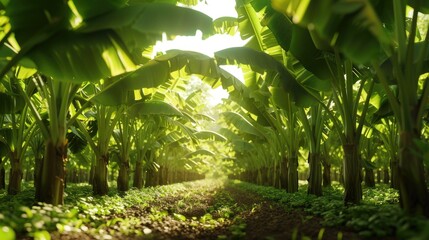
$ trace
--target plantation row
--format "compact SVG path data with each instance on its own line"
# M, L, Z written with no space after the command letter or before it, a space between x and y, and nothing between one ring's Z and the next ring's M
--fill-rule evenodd
M331 185L331 175L337 176L344 187L343 201L347 205L360 203L364 197L362 181L369 187L375 187L375 171L399 191L398 200L401 208L409 215L429 216L428 175L428 142L429 54L428 21L429 3L421 1L304 1L264 0L236 1L237 18L227 17L213 19L198 11L176 4L195 5L199 1L103 1L99 0L37 1L0 1L1 72L0 113L0 187L7 187L9 196L21 193L23 177L34 179L35 201L61 206L64 202L67 179L71 182L89 181L94 195L103 196L109 193L109 178L116 180L117 190L122 193L128 191L131 184L139 188L224 175L263 185L272 186L294 193L299 191L299 175L308 179L307 194L323 196L323 187ZM208 56L194 51L174 50L163 52L154 51L156 41L170 39L177 35L193 35L198 29L206 37L239 33L247 42L244 47L226 47ZM230 96L215 107L206 102L208 89L222 86ZM240 76L227 72L225 65L240 66Z
M300 185L298 192L292 194L270 187L260 186L234 180L205 180L141 189L132 189L119 197L119 192L112 190L104 197L91 197L91 187L86 184L70 184L66 190L65 204L60 206L41 203L32 207L34 189L27 184L21 194L14 196L0 194L0 200L4 203L0 207L0 238L4 240L33 238L38 239L167 239L261 239L269 237L276 239L394 239L427 239L428 219L406 216L397 205L397 191L380 184L377 189L364 188L365 198L361 205L345 206L340 196L344 189L337 184L325 189L325 195L321 197L306 194L307 185Z

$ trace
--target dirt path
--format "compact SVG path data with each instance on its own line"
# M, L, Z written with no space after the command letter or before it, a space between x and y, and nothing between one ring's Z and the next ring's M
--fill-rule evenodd
M359 239L357 235L340 229L324 228L323 235L321 232L322 227L320 224L321 218L310 216L299 210L290 210L286 211L282 206L274 202L262 199L260 196L237 188L229 187L225 189L234 199L238 204L242 204L249 211L244 211L242 214L246 224L246 236L242 239L302 239L303 235L312 239L318 239L318 235L322 234L323 238L321 239L338 239L339 232L343 237L343 239Z
M134 206L121 213L111 215L106 217L104 227L85 233L54 234L52 239L162 239L259 239L279 239L283 240L290 239L317 239L322 227L319 223L321 219L316 217L312 217L299 210L286 210L277 203L264 199L253 193L227 184L225 188L206 188L185 190L179 194L163 196L147 204ZM338 233L342 230L327 228L323 234L323 240L338 239ZM351 240L359 239L356 234L342 231L343 239ZM116 223L114 219L120 219ZM309 238L302 238L304 236Z

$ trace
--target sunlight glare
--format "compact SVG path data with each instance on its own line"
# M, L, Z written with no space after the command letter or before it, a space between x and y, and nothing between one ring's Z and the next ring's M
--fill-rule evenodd
M201 31L197 31L195 36L178 36L169 41L164 33L162 40L157 42L153 49L153 57L157 56L160 53L165 53L169 50L176 49L198 52L206 55L210 57L214 57L214 53L223 49L234 47L244 46L248 40L242 40L239 32L232 36L227 34L216 34L205 39L203 39L203 35ZM202 2L192 8L209 16L213 19L216 19L222 17L237 17L237 13L235 9L235 1L231 0L205 0L206 3ZM228 98L228 92L220 87L209 90L207 98L208 103L210 106L214 106L222 102L222 98ZM220 67L225 70L243 82L243 76L241 68L235 66L225 65Z

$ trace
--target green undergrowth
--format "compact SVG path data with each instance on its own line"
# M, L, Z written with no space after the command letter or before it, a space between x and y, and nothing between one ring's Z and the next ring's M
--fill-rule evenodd
M192 198L192 193L206 194L203 189L214 189L223 187L223 181L217 180L201 180L143 189L142 190L132 189L124 194L111 190L107 196L92 196L92 188L86 184L70 184L65 191L65 204L60 206L53 206L49 204L34 202L34 190L26 189L16 196L9 196L4 192L0 192L0 239L5 240L26 237L34 237L34 239L51 239L50 233L55 232L59 234L68 233L83 233L99 239L112 239L118 232L125 235L136 235L151 234L151 229L142 227L142 222L136 217L126 215L127 209L137 206L142 209L147 208L149 212L148 217L153 221L161 221L168 217L178 221L188 221L204 225L209 227L223 221L235 212L231 210L232 202L221 207L214 206L209 212L198 219L188 218L180 212L192 203L192 199L175 202L172 206L165 206L154 204L158 199L169 198L180 195L186 197L186 193ZM192 204L198 204L197 200Z
M407 239L418 240L429 239L429 221L423 218L406 216L399 206L398 201L398 192L390 188L386 185L379 185L375 188L363 188L363 200L361 204L355 205L345 206L342 198L343 194L343 189L341 185L337 183L323 190L323 196L319 197L307 194L307 185L300 185L298 193L288 193L283 190L271 187L261 186L235 180L230 183L232 187L235 187L256 193L265 198L279 203L287 209L302 209L309 214L323 218L322 225L329 227L337 227L344 226L352 231L357 232L362 238L373 238L378 239L390 236L394 236L400 239Z
M380 239L394 235L398 239L407 239L418 240L429 239L429 222L424 219L406 216L398 206L398 192L389 188L385 185L379 185L375 188L364 188L364 198L361 205L343 206L343 189L339 183L325 189L322 197L307 195L307 185L301 185L297 193L290 194L275 188L255 185L239 181L206 180L161 186L139 190L134 189L122 194L112 189L107 196L100 197L92 196L91 186L84 184L70 184L65 191L65 204L61 206L54 206L47 204L34 202L34 192L30 185L24 186L24 190L16 196L8 196L4 191L0 192L0 240L9 240L32 237L36 239L60 239L64 236L79 238L79 234L98 239L120 239L125 236L156 239L157 234L165 234L171 239L195 234L194 239L235 239L241 239L246 236L245 212L253 211L256 205L248 205L238 204L230 192L222 190L225 186L237 188L258 194L264 198L281 204L286 210L303 209L308 215L321 217L324 227L345 227L345 230L356 232L363 238ZM163 232L166 227L170 232Z

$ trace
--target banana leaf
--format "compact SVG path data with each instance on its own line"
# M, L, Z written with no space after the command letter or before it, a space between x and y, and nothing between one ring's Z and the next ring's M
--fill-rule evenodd
M217 141L226 141L227 139L227 138L216 132L212 131L199 131L195 133L195 136L200 139L213 139Z
M5 114L16 113L23 109L25 105L25 101L24 100L21 96L8 94L9 93L0 92L0 114Z
M243 116L238 113L232 112L223 112L222 114L226 121L232 124L233 125L242 132L261 138L264 138L264 134L259 131L251 122Z
M129 113L131 117L139 117L149 115L156 115L177 116L183 116L183 115L180 110L179 110L173 106L165 102L161 101L152 100L150 101L141 101L134 104L129 107Z

